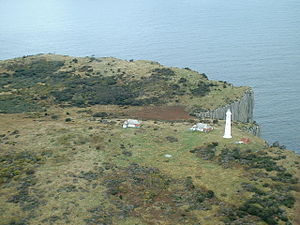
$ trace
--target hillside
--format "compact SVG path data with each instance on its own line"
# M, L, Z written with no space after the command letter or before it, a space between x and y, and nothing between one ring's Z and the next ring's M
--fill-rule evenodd
M249 88L245 87L235 87L224 82L210 81L203 75L189 69L167 68L153 62L145 61L137 61L129 62L112 58L77 58L53 55L40 55L3 61L0 62L1 101L0 128L0 224L89 224L150 225L154 224L181 225L237 225L256 224L260 225L299 224L299 180L300 156L291 151L278 147L269 147L264 140L245 131L253 124L233 122L233 139L223 139L224 120L208 119L202 121L212 125L214 130L208 133L190 131L189 127L202 120L188 114L196 109L215 109L240 99ZM123 129L122 124L128 118L142 119L142 128ZM250 144L235 144L242 138L250 138Z
M133 106L156 105L183 105L189 112L215 109L226 104L233 102L241 98L248 87L235 87L225 82L209 81L205 74L200 74L187 68L186 69L172 68L165 67L156 62L146 61L127 61L114 58L96 58L92 57L78 58L56 55L35 55L10 60L0 61L0 112L7 113L37 111L41 111L54 104L58 105L84 107L100 104L127 105Z

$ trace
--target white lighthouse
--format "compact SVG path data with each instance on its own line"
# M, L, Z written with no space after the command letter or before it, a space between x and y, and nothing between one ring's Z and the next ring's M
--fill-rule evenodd
M226 119L225 130L223 138L229 139L232 138L231 131L231 116L232 114L229 108L226 113Z

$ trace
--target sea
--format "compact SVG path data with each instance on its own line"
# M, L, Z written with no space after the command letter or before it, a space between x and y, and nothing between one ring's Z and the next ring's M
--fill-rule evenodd
M157 61L166 66L187 67L206 74L210 79L226 81L239 86L251 86L255 93L255 120L262 126L262 137L271 144L276 141L290 149L300 153L300 0L151 0L49 0L45 1L37 0L0 0L0 60L40 53L52 53L76 56L93 56L98 57L111 56L123 59L144 59Z

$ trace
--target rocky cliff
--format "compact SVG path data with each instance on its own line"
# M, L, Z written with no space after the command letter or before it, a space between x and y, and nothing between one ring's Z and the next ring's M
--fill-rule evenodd
M246 91L242 98L229 104L222 107L220 107L214 110L197 112L193 112L193 116L194 115L200 118L224 119L225 119L225 114L228 109L230 109L232 113L232 117L233 121L248 122L246 123L253 122L253 118L254 98L254 94L252 90L251 89Z
M256 136L260 137L261 135L261 129L260 125L256 124L252 124L254 125L249 129L248 128L247 132L251 133Z
M252 134L256 136L260 137L261 133L261 128L257 123L253 122L254 123L238 123L237 125L240 129Z
M254 92L250 89L249 88L239 100L233 102L222 107L220 107L214 110L205 111L197 112L193 112L192 114L197 117L202 118L223 119L225 119L225 114L228 109L230 109L232 113L232 120L235 121L246 123L253 123L249 129L248 132L249 132L257 136L260 136L260 126L254 123L253 122L254 97Z

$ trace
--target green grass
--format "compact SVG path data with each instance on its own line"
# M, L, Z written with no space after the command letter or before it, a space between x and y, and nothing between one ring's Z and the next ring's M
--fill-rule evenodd
M29 224L43 224L57 223L86 224L91 218L109 222L108 218L97 217L106 213L112 212L111 219L112 224L128 224L132 223L145 224L155 220L164 224L181 224L179 216L190 207L186 202L175 210L173 203L173 192L181 195L183 199L188 196L189 191L184 190L184 181L190 176L195 187L204 190L212 190L216 196L214 200L206 200L203 204L211 208L207 210L187 210L188 225L196 219L204 224L222 224L223 216L216 216L223 206L219 205L220 201L227 208L234 211L235 207L239 207L253 195L242 189L241 183L251 183L265 191L271 190L261 184L267 183L271 185L279 183L267 178L259 178L256 182L251 180L254 174L263 170L259 169L246 170L243 166L236 165L226 168L217 160L223 148L233 148L237 146L233 143L243 137L249 137L252 142L248 145L239 145L241 152L247 149L265 151L264 141L234 127L233 131L234 139L226 140L222 138L224 126L221 120L211 133L192 132L188 129L194 124L183 122L144 121L143 127L139 129L125 129L121 127L122 121L117 118L108 119L115 123L104 124L92 117L92 113L76 113L77 108L69 108L64 110L52 108L47 117L41 114L31 118L24 114L5 115L0 122L4 136L1 140L3 157L13 147L16 153L26 150L35 155L43 157L43 163L37 167L33 166L34 172L32 177L23 174L21 178L26 178L33 182L28 190L32 190L25 195L38 200L38 204L30 212L23 209L28 203L26 199L22 202L16 203L8 202L9 199L22 194L19 188L22 183L19 179L8 181L2 185L0 193L0 211L7 212L1 216L0 224L7 224L11 222L25 222ZM126 172L132 163L136 163L141 168L154 168L158 170L157 175L170 180L168 188L159 193L155 188L150 186L148 191L137 184L133 183L133 177ZM116 201L118 197L107 195L108 188L105 183L106 179L117 180L125 179L122 191L123 199L120 203L130 205L133 200L139 204L143 202L142 198L151 199L153 194L159 196L152 202L144 203L123 219L117 219L121 209L116 208ZM207 160L198 157L189 151L197 147L206 145L213 142L218 142L215 159ZM16 123L19 131L18 137L11 135L12 127L16 128ZM295 165L288 164L287 170L294 174L296 170ZM288 212L289 218L293 218L293 209L284 209ZM170 210L157 208L156 204L166 206ZM65 117L71 117L74 122L65 122ZM286 159L281 159L277 164L285 165ZM274 157L278 155L274 149L269 153ZM164 213L176 213L172 216L164 216ZM58 115L58 119L51 119L52 114ZM166 158L164 154L171 154L172 158ZM131 157L123 152L131 152ZM287 152L289 160L292 154ZM134 190L127 188L135 186ZM131 191L135 194L132 198ZM143 208L148 206L148 211ZM154 217L154 213L160 217Z
M188 109L195 107L206 109L213 109L239 99L249 87L234 87L224 82L207 80L205 75L188 69L168 68L151 61L128 61L112 58L96 58L91 57L77 58L55 55L39 55L3 61L0 61L0 109L2 113L0 119L0 156L1 160L0 173L0 224L92 224L96 221L106 224L193 224L198 223L212 225L239 220L243 223L251 221L256 224L283 224L283 220L293 221L297 209L293 208L293 199L289 199L286 207L276 196L300 196L293 178L299 176L299 156L291 151L267 147L263 140L242 130L249 125L233 123L233 139L223 139L224 121L214 124L214 130L208 133L192 132L188 129L198 121L160 121L146 120L141 129L122 129L122 123L132 112L143 108L132 106L102 105L89 106L95 104L124 104L122 96L130 100L127 105L137 102L142 105L160 104L171 105L183 105ZM252 196L255 191L262 197L273 201L274 208L284 210L287 216L272 214L264 205ZM250 138L251 143L247 145L238 145L234 143L245 137ZM250 201L257 201L262 215L252 210ZM93 117L94 113L105 112L110 115L103 121L101 117ZM244 184L250 184L256 187L245 191ZM105 90L113 90L114 95L107 94ZM205 197L207 193L214 193L212 198ZM218 143L214 148L208 147L213 143ZM164 154L170 154L172 158L167 158ZM211 157L204 157L208 152ZM41 159L38 163L35 158ZM266 214L270 219L266 220Z
M1 99L0 112L5 113L15 113L35 111L40 109L40 105L48 108L55 104L69 105L83 107L99 104L130 105L183 105L188 109L200 108L206 110L212 110L241 98L249 87L236 87L220 81L209 81L205 75L192 70L166 67L154 62L141 60L130 62L123 60L112 58L94 58L90 57L80 58L75 62L73 57L54 55L38 55L2 61L0 61L0 94L10 93L10 96ZM20 98L20 95L26 104L17 104L12 98Z

